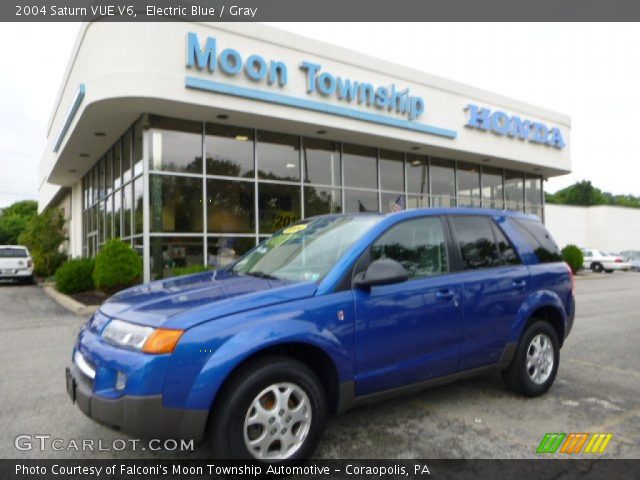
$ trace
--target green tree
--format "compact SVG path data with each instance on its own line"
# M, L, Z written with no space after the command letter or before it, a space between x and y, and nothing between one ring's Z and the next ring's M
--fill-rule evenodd
M561 204L587 206L598 205L614 205L632 208L640 208L640 198L633 195L614 195L608 192L605 192L593 186L590 181L583 180L561 190L553 194L545 192L545 202L552 204Z
M37 215L37 202L32 200L18 201L0 211L0 244L17 244L19 236L25 229L28 222L33 216Z
M66 234L64 226L65 222L63 214L61 210L56 208L48 208L40 214L32 217L28 222L23 232L19 235L18 243L24 245L29 249L34 261L34 272L36 276L43 277L47 277L53 274L66 258L66 255L58 250L66 238Z

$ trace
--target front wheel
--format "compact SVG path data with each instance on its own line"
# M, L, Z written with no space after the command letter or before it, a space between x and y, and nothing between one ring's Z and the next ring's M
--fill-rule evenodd
M327 409L325 393L315 373L302 363L285 357L270 357L259 359L242 368L224 389L214 411L213 432L214 449L219 457L235 459L252 459L264 462L284 462L307 458L313 453L320 439L327 420Z
M557 335L553 327L547 321L537 321L528 327L520 342L515 355L510 365L503 373L503 377L508 386L515 392L528 397L534 397L546 393L554 382L559 364L559 343Z
M614 270L612 269L607 269L606 268L605 273L609 274L613 273Z

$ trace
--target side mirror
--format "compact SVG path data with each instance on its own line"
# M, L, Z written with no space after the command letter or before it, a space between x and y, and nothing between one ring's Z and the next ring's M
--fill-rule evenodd
M355 287L367 289L374 286L384 285L403 282L409 278L409 275L405 268L398 262L394 260L385 258L374 261L369 266L366 271L356 275L354 283Z

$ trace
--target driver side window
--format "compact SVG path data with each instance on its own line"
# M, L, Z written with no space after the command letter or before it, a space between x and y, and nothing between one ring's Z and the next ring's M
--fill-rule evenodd
M436 275L448 272L448 260L445 242L440 217L423 217L402 222L394 226L381 236L370 248L370 262L386 257L402 264L409 274L409 278L419 278Z

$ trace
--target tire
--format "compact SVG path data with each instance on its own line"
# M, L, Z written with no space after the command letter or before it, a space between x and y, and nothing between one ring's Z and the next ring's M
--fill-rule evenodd
M604 273L610 274L614 272L614 270L612 269L608 269L604 270L606 272Z
M34 285L35 282L34 279L33 275L30 276L25 278L22 282L27 285Z
M510 389L519 394L529 397L536 397L547 392L555 380L560 359L560 351L558 338L555 330L550 323L542 320L537 320L528 327L520 341L515 355L509 367L503 373L503 378ZM538 348L532 342L537 338L547 342L550 349L549 354L542 357L552 358L553 363L551 367L547 363L541 362L548 367L542 369L538 366L527 367L528 354ZM540 374L535 381L536 373Z
M276 356L261 357L240 369L224 387L219 400L215 402L213 416L211 437L214 451L218 457L226 459L247 459L268 463L290 463L294 461L308 458L312 455L320 440L327 421L327 401L323 387L315 373L304 364L286 357ZM261 410L264 420L263 424L258 416L253 425L249 419L251 412L259 413L254 406L256 402L267 407ZM252 452L245 441L250 435L253 440L263 439L262 448ZM288 400L284 409L280 409L274 388L284 395L288 395ZM284 453L278 450L285 444L279 439L294 442L294 447ZM309 410L299 410L307 402ZM292 435L295 428L298 439ZM293 424L297 418L302 418L299 422ZM287 394L287 389L291 389L291 393ZM286 397L280 397L281 402Z
M603 265L599 263L593 263L591 267L592 271L596 272L597 273L602 273L604 269Z

